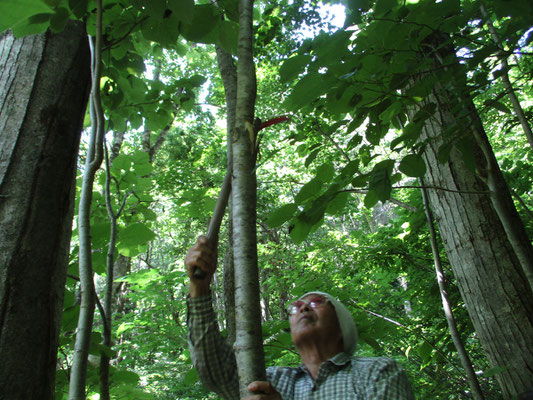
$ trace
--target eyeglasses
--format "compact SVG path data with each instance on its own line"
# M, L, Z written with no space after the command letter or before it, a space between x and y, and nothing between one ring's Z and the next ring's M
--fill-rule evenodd
M307 305L311 307L312 309L316 309L323 306L329 302L329 301L325 296L317 295L313 297L308 301L298 300L291 303L287 306L287 311L289 315L293 315L297 313L302 306Z

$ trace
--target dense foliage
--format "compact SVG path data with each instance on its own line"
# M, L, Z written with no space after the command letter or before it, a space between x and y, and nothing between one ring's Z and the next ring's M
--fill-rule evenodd
M359 330L358 356L392 356L406 368L418 399L469 399L469 389L444 319L418 180L426 171L418 139L429 109L416 108L436 82L462 79L477 107L529 233L533 231L532 165L533 155L499 78L508 72L530 122L533 114L531 48L533 8L529 1L486 1L485 5L505 47L504 56L495 44L480 13L480 2L447 0L440 1L350 0L332 9L314 1L257 2L255 18L258 95L256 114L263 120L289 114L291 120L262 130L258 161L258 248L261 273L263 329L267 365L296 365L299 360L291 344L285 306L291 299L313 289L326 290L350 306ZM202 387L191 364L187 343L186 312L187 279L182 265L185 252L205 230L226 169L224 89L216 65L214 45L236 54L236 1L218 1L219 9L207 1L179 0L105 0L104 5L105 46L103 78L101 84L110 147L114 136L123 137L111 166L113 209L122 209L115 255L127 266L115 276L112 347L101 346L102 322L95 318L88 379L89 398L98 399L98 359L102 351L112 356L111 393L115 399L171 399L216 398ZM10 27L17 36L62 29L69 19L86 19L88 32L94 34L94 2L88 0L2 1L0 31ZM75 228L66 290L57 371L57 399L67 398L69 372L78 312L77 232ZM487 363L441 248L449 293L458 326L487 399L501 398L493 376L499 372ZM103 293L109 225L104 196L105 172L100 171L94 190L92 208L93 266L99 295ZM401 91L414 68L423 68L415 48L437 31L447 35L439 44L453 49L448 68ZM473 159L467 143L458 131L451 131L441 153L443 163L454 147L460 150L468 164ZM214 295L222 329L225 325L222 273L215 279ZM344 27L335 26L326 13L347 13ZM221 265L226 245L224 225L219 250ZM509 70L500 69L502 56L509 58ZM417 115L406 113L411 106Z

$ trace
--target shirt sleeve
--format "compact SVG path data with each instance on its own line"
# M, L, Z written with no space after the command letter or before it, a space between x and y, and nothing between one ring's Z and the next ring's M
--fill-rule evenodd
M371 375L371 379L366 391L367 396L366 398L374 400L414 400L414 397L412 389L405 372L395 360L388 358L380 358L378 362L375 365L375 369Z
M219 331L211 300L211 295L206 295L193 298L187 297L188 312L187 319L189 330L188 340L192 361L202 382L208 388L226 399L239 399L239 389L235 355L232 349L221 335Z

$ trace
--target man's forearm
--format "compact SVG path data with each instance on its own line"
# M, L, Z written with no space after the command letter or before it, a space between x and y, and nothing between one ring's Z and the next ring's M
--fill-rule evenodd
M189 345L191 353L191 358L197 370L199 376L205 386L227 399L239 399L238 381L235 357L232 349L219 332L215 314L212 308L210 291L207 295L192 295L187 299L188 309Z

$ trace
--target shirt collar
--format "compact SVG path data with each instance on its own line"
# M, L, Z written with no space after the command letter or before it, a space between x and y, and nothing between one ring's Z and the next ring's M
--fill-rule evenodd
M338 366L341 366L346 364L351 361L351 357L348 353L344 352L340 352L334 356L328 361L330 361L334 364Z
M351 357L348 353L344 352L340 352L325 362L330 362L335 365L338 366L343 366L350 362L351 358ZM300 372L304 372L307 373L307 370L304 364L299 365Z

